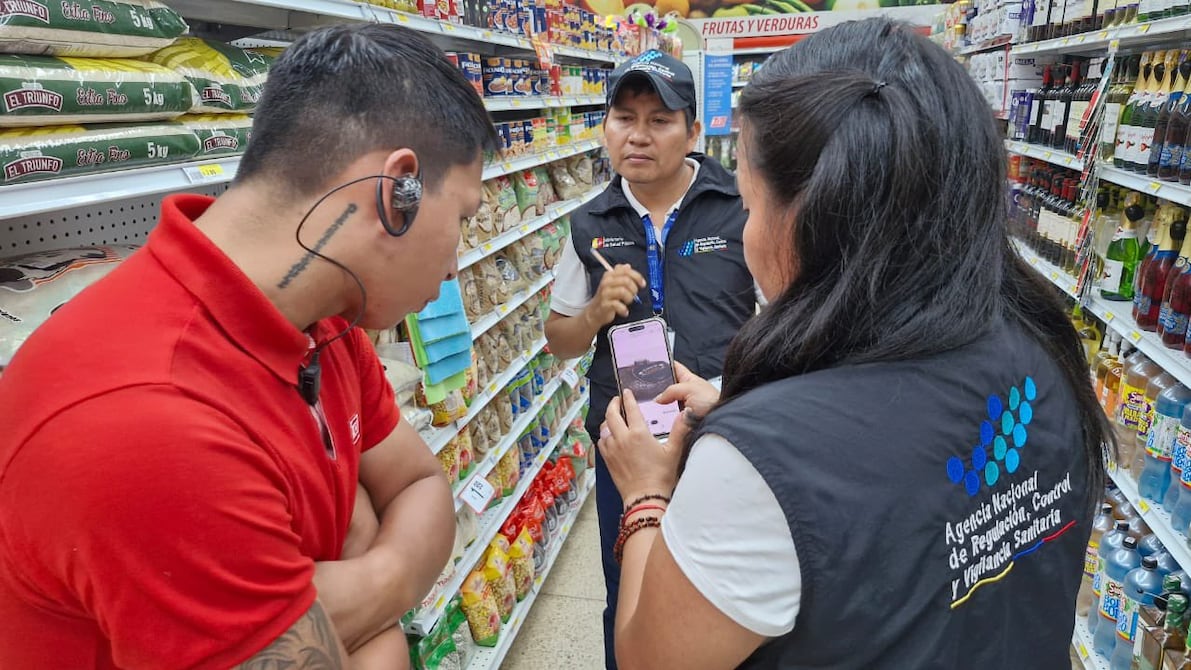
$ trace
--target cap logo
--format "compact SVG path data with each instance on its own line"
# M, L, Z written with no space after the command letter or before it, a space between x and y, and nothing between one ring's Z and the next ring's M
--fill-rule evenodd
M655 74L669 81L674 79L675 73L669 68L660 64L649 62L636 62L629 68L628 72L642 72Z

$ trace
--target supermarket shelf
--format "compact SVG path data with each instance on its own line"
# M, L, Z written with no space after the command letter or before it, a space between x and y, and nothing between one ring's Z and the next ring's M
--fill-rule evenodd
M1104 52L1115 46L1119 48L1126 47L1134 48L1171 41L1183 36L1191 30L1191 17L1182 16L1105 29L1083 34L1013 46L1012 55L1039 54L1076 54Z
M519 307L552 282L554 278L554 271L548 271L526 289L519 291L512 296L510 300L499 306L492 312L481 318L471 326L473 340L477 339L485 332L496 324L511 312Z
M594 487L594 477L588 476L588 480L580 493L579 503L573 513L562 525L554 545L550 550L544 570L535 580L534 587L524 601L517 605L508 623L503 626L497 647L481 649L466 670L498 670L512 647L540 591L542 584L555 564L558 557L588 496Z
M1177 379L1182 384L1191 386L1191 359L1187 358L1181 351L1167 348L1161 341L1156 333L1143 331L1133 322L1131 315L1131 302L1108 302L1098 295L1093 295L1086 308L1135 346L1153 361ZM1191 563L1186 564L1191 569Z
M477 563L496 533L528 489L534 478L561 441L566 431L561 430L551 440L521 479L516 490L498 505L488 510L480 517L477 537L456 565L456 571L438 592L433 604L422 609L406 626L407 632L422 635L428 634L442 615L448 602L460 588L472 566ZM567 426L579 414L589 397L585 393L569 410L564 418Z
M1075 169L1082 169L1083 165L1080 158L1062 151L1022 142L1007 140L1005 144L1007 151L1041 160L1059 166Z
M169 4L188 18L212 23L273 29L301 31L328 24L350 21L398 24L449 42L462 41L518 48L527 51L533 51L534 47L530 39L519 35L430 19L352 0L170 0ZM602 63L614 63L621 59L614 53L583 50L567 46L551 45L552 54L559 56Z
M1172 183L1157 180L1147 176L1105 165L1100 165L1098 173L1100 179L1138 191L1150 194L1162 199L1186 206L1191 206L1191 186L1186 186L1176 182Z
M1078 299L1078 294L1076 290L1076 279L1039 256L1032 250L1018 240L1014 240L1018 253L1032 266L1070 297Z
M226 158L148 167L19 184L0 186L0 220L165 193L230 182L235 177L240 161L239 155ZM483 175L485 180L526 169L599 148L600 140L588 140L547 152L493 164L485 168Z
M482 178L486 180L527 169L578 154L600 148L602 145L600 140L588 140L561 147L545 152L491 164L484 169Z
M1088 628L1086 617L1076 615L1072 641L1072 645L1085 670L1109 670L1109 665L1107 661L1096 654L1093 649L1093 641Z
M500 443L489 451L485 458L478 463L466 480L454 488L456 513L463 508L463 503L458 496L472 479L479 477L486 477L496 466L499 461L512 449L516 447L518 439L529 427L538 416L547 403L563 384L562 375L545 385L542 393L537 396L528 411L519 415L509 432L501 439Z
M515 229L510 230L467 252L459 257L458 264L460 269L468 267L506 247L522 239L527 235L576 210L602 193L607 185L602 183L578 198L557 202L548 207L546 214L523 223Z
M1191 570L1191 549L1189 549L1187 539L1173 528L1170 515L1166 510L1142 498L1139 493L1137 484L1129 472L1118 469L1109 472L1119 489L1139 513L1150 529L1161 541L1165 548L1182 568Z
M1008 35L989 43L969 46L958 50L955 52L957 56L965 56L994 50L1003 49L1010 45L1011 39Z
M220 159L155 166L19 184L0 186L0 219L46 212L186 189L198 186L228 182L234 177L240 162L239 156Z
M525 109L527 110L564 107L602 105L606 102L604 96L590 95L580 96L512 96L484 98L484 103L487 110L493 112L517 110Z

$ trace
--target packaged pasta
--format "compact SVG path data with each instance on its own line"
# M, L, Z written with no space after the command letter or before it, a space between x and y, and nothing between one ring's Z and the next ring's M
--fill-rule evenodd
M517 204L523 219L539 216L544 214L545 207L540 198L540 183L537 172L531 169L515 173L512 181Z
M511 567L518 601L523 600L529 593L532 587L535 573L533 561L533 542L532 537L526 529L522 528L514 541L510 545L508 554Z
M491 587L502 622L507 622L511 616L516 600L516 589L508 557L508 544L504 537L498 534L493 540L488 549L484 563L484 578Z
M172 45L147 56L147 60L177 71L190 80L198 94L198 103L191 111L195 113L248 113L255 109L260 97L272 59L258 51L252 51L213 41L192 37L187 37L178 40Z
M3 101L0 127L12 127L158 121L173 119L187 112L195 103L195 90L184 77L168 68L134 59L104 59L0 54L0 97Z
M437 457L441 465L449 483L453 484L459 479L460 469L460 463L459 446L456 440L451 440L438 452Z
M154 0L91 0L87 2L49 2L45 0L11 0L0 3L0 52L6 53L103 58L124 58L141 56L168 46L189 29L179 14L161 2Z
M481 647L493 647L497 644L501 627L501 617L493 589L487 580L482 568L469 573L461 588L461 604L469 625L473 640Z

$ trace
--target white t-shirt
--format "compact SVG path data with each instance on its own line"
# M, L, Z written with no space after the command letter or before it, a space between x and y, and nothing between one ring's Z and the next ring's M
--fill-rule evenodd
M793 630L800 607L801 591L800 563L786 517L772 491L754 467L730 442L717 435L706 435L693 445L689 460L662 521L662 533L670 553L690 583L721 612L741 626L763 637L776 638Z

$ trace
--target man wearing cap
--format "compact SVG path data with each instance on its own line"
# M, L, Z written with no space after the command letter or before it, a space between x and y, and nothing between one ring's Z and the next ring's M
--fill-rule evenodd
M696 118L696 93L692 73L680 60L653 50L621 65L609 78L604 142L617 176L604 192L571 216L571 233L558 264L546 334L552 352L561 357L581 356L595 339L596 353L590 373L591 408L586 425L595 441L608 404L618 392L607 334L609 327L657 316L666 320L675 359L704 379L719 377L728 343L757 307L753 281L745 264L742 237L746 217L733 176L715 161L693 151L702 129ZM613 636L620 568L611 556L624 504L601 458L597 455L597 500L607 597L604 619L606 666L616 668Z

